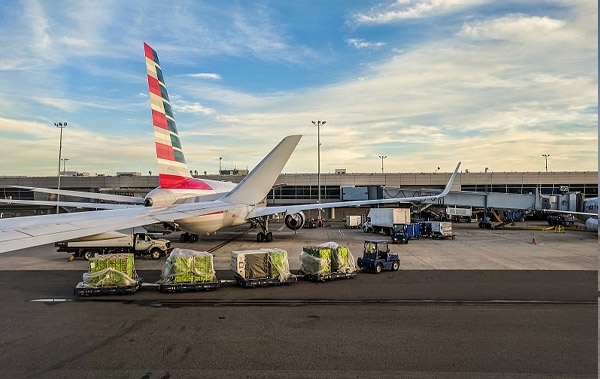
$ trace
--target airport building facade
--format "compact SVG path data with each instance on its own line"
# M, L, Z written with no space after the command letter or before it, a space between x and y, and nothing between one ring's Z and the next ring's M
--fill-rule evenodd
M341 170L336 173L320 174L321 202L327 202L414 196L438 193L446 184L452 173L348 173ZM598 172L594 171L570 172L464 172L458 174L452 187L453 191L493 192L519 194L533 194L538 187L544 195L558 194L568 192L580 192L586 197L596 197L598 193ZM143 197L158 185L158 176L124 173L114 176L61 176L61 189L70 190ZM276 205L314 203L318 200L319 177L314 172L305 174L281 174L267 197L267 205ZM27 189L16 188L12 186L57 188L57 177L0 177L0 197L7 199L30 200L53 200L55 195L35 193ZM0 205L0 211L4 217L37 214L53 213L52 207L47 206L29 207ZM237 182L241 181L245 175L220 175L195 176L201 178ZM62 200L81 201L86 199L65 198L61 196Z

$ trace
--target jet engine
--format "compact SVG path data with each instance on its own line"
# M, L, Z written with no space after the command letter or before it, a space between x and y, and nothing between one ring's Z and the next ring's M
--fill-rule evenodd
M587 219L585 225L586 229L594 231L597 231L598 229L598 219L592 218L591 217ZM286 221L286 226L287 224L287 219Z
M301 211L297 213L291 213L286 215L284 220L286 227L287 227L292 230L297 230L301 229L304 225L306 218L304 214Z

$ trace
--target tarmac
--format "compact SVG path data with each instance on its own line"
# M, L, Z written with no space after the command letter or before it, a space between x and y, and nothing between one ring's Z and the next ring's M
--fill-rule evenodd
M418 240L411 239L408 244L390 244L390 251L400 254L401 270L598 270L598 234L581 229L560 232L538 230L549 226L543 222L520 222L518 226L531 229L489 230L479 228L476 223L453 223L454 239L438 239L422 238ZM289 230L281 223L270 222L270 229L273 233L275 241L259 243L255 241L257 230L246 227L229 228L210 235L201 236L197 243L179 243L179 233L170 234L163 237L171 240L174 247L203 251L212 251L215 270L229 270L232 251L253 250L263 248L279 248L287 251L291 270L297 270L301 267L300 256L303 246L315 246L327 242L335 242L342 246L347 246L355 259L362 255L364 239L390 240L384 234L364 233L361 229L346 229L342 222L326 223L325 228L303 229L296 232ZM69 261L70 254L57 252L52 244L38 247L0 254L0 270L87 270L87 262L81 258ZM141 257L135 261L138 270L161 270L165 259L153 261L148 257ZM213 251L214 248L238 236L238 238Z
M400 272L386 271L380 274L360 273L354 278L321 283L305 282L246 290L225 282L217 290L164 294L152 287L159 278L165 259L138 258L135 262L137 272L148 286L131 295L86 297L73 295L73 289L89 266L84 259L69 260L69 255L47 245L0 255L0 320L0 378L119 378L164 379L208 377L213 378L467 378L596 378L598 374L598 234L584 231L485 230L472 223L454 224L455 238L442 240L420 239L389 247L400 255ZM287 250L292 271L299 269L301 248L332 241L349 248L355 259L361 255L364 239L386 239L390 237L344 228L343 223L333 223L321 228L290 231L281 224L270 223L275 239L272 243L256 243L256 231L243 227L224 230L191 244L178 243L178 234L167 235L175 247L213 252L217 276L227 281L234 277L229 268L231 251L273 247ZM542 228L541 222L519 224L526 228Z

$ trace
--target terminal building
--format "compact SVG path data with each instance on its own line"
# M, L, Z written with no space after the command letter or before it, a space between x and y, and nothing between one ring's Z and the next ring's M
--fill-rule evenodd
M425 195L438 193L444 188L452 173L348 173L344 170L336 170L336 173L322 173L320 177L316 173L296 174L281 174L267 197L267 205L305 204L318 202L320 181L321 203L354 200L364 200ZM574 171L572 172L459 172L452 187L452 191L460 191L530 195L535 193L538 188L543 195L555 195L578 191L585 198L598 196L598 171ZM142 197L158 186L158 176L146 175L126 172L114 176L68 175L61 176L60 186L61 190L69 190ZM13 177L0 177L0 196L5 199L28 200L55 200L55 194L35 193L28 189L17 188L13 186L57 188L58 182L57 177ZM0 204L0 216L7 217L54 213L56 209L50 206L19 206ZM194 175L195 177L238 183L245 177L246 171L239 172L224 171L219 175ZM339 208L334 211L329 211L323 217L339 218L348 213L357 214L356 210ZM62 201L89 201L85 199L60 196Z

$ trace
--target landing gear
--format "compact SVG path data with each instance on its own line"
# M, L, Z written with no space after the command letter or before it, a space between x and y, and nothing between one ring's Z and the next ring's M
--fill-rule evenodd
M273 241L273 237L272 232L268 232L268 218L266 215L265 217L261 217L256 219L256 223L259 224L262 229L262 231L257 234L257 242L271 242Z
M199 238L197 234L191 234L186 232L186 233L181 234L180 239L180 243L189 242L193 243L198 242Z
M262 231L257 234L257 242L272 242L273 240L272 232L263 233Z

